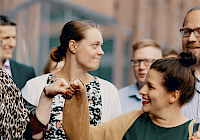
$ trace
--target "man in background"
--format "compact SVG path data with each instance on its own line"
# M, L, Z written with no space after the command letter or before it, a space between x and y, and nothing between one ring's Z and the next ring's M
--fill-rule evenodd
M13 60L11 60L13 51L16 46L16 24L8 19L6 16L2 15L0 15L0 40L2 40L1 50L3 55L3 57L0 62L0 67L2 68L11 76L18 87L20 90L25 85L26 81L34 77L35 77L35 73L33 67L30 67L19 63Z
M142 97L139 93L139 91L144 85L146 76L151 64L157 59L161 59L162 57L162 52L161 48L159 44L153 40L149 39L143 39L145 40L141 40L134 43L132 47L133 49L133 55L131 60L131 64L132 64L135 77L137 81L135 84L131 85L128 86L118 90L120 100L122 109L122 113L130 112L131 110L136 109L141 109L142 105L141 103Z
M184 51L188 51L194 53L197 58L197 64L195 67L195 76L197 80L196 81L196 87L195 94L192 100L188 103L184 105L183 106L181 110L182 114L188 118L189 119L195 119L196 121L196 122L200 123L200 5L189 10L184 19L182 28L180 30L182 37L182 46Z
M178 57L179 55L179 53L176 49L172 48L168 48L170 47L163 49L162 52L163 58L165 58Z

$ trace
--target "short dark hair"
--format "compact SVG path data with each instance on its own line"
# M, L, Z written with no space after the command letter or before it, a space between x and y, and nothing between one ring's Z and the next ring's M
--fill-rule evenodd
M7 25L16 26L16 23L12 22L8 17L4 15L0 15L0 25Z
M150 69L153 69L163 74L163 85L168 91L172 91L179 90L181 94L180 97L180 104L182 105L190 101L194 95L195 85L195 80L196 80L195 76L195 72L194 65L196 64L197 60L196 56L190 52L181 52L178 58L170 58L160 59L156 61L151 65Z
M193 11L200 10L200 6L195 6L197 7L194 7L188 11L184 19L182 27L186 26L185 25L185 21L189 13Z
M179 54L179 53L176 49L168 47L162 50L163 57L167 56L171 54L178 56Z

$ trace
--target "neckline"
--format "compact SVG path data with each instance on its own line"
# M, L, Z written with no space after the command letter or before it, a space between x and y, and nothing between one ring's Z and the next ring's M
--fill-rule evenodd
M171 129L180 127L187 124L191 122L193 120L189 120L185 122L184 123L177 126L170 127L166 127L160 126L152 122L151 118L150 117L148 112L148 118L150 121L150 123L156 127L163 129Z

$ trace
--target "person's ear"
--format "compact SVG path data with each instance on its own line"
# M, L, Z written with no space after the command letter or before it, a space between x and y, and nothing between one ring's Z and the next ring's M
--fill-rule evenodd
M72 53L76 53L76 50L78 46L78 42L77 44L75 40L70 40L69 43L69 49Z
M175 101L179 99L180 93L180 91L178 90L174 90L176 91L172 91L170 95L169 103L171 104L175 102Z

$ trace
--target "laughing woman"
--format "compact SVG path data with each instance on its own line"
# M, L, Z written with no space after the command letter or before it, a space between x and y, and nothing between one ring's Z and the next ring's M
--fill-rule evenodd
M182 52L178 58L170 58L158 60L153 63L148 73L146 78L146 82L145 86L138 92L142 95L143 101L142 100L143 105L142 110L134 110L128 113L120 115L111 120L99 125L95 127L89 125L87 116L89 115L88 107L86 103L87 99L85 91L85 87L82 85L78 87L82 90L77 90L74 96L70 99L66 99L65 104L64 111L63 126L67 136L71 140L122 140L170 140L188 140L188 138L192 139L197 138L198 133L193 137L191 138L193 129L194 120L190 120L181 114L181 107L192 99L195 87L195 81L193 65L196 63L196 58L193 54L189 53Z

